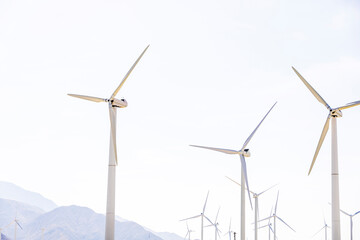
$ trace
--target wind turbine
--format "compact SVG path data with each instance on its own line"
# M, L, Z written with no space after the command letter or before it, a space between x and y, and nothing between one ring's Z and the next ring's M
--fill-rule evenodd
M346 215L350 217L350 232L351 236L350 240L353 240L353 217L359 213L360 213L360 211L358 211L355 213L354 214L350 214L340 209L341 212Z
M269 229L269 240L271 239L271 231L274 235L274 232L272 226L271 220L269 217L268 222L268 224L261 227L259 227L259 229L261 228L268 227ZM273 207L270 212L270 217L272 214ZM277 238L276 235L275 237Z
M325 220L325 217L324 220L324 226L317 232L311 237L313 237L323 230L324 229L325 229L324 233L325 231L325 240L327 240L327 229L330 228L327 224Z
M253 198L255 199L255 240L259 239L258 238L258 221L259 213L258 200L259 196L266 192L275 186L277 185L273 185L273 186L259 193L256 193L249 190L250 193L253 194ZM229 177L226 176L227 178L233 182L241 187L241 184L234 180Z
M230 221L229 228L228 232L224 234L224 237L227 233L229 235L229 240L231 240L231 235L233 232L231 229L231 218Z
M219 223L217 221L220 208L221 207L219 207L214 223L206 226L204 227L209 227L214 226L215 230L215 240L217 240L217 236L219 236L220 238L219 232L221 232L218 227Z
M251 207L252 207L251 199L249 189L247 174L245 157L250 157L250 153L249 149L246 149L246 147L252 138L259 127L270 112L276 104L276 101L275 103L270 109L255 129L247 139L240 150L232 150L219 148L209 147L195 145L191 145L189 146L207 149L224 153L229 154L233 154L238 155L240 156L241 166L241 215L240 213L241 221L241 227L240 225L241 233L241 240L245 240L245 183L248 190L248 195Z
M116 118L117 108L124 108L128 105L126 99L116 99L115 97L145 52L148 49L149 45L148 45L135 62L129 70L123 79L120 84L115 90L109 99L105 99L96 97L72 94L67 94L70 96L79 98L95 102L104 102L108 103L110 120L110 142L109 157L108 174L107 197L106 217L105 230L105 240L114 240L115 214L115 187L116 167L118 164L117 154L116 139Z
M185 237L184 238L185 240L188 235L188 240L191 240L190 236L192 231L193 233L194 231L189 229L188 223L186 222L187 229L187 233Z
M204 206L203 205L203 210L201 214L195 216L180 220L181 221L183 221L196 218L201 217L201 240L203 240L203 235L204 221L204 217L212 224L213 224L210 219L206 216L205 215L205 210L206 206L209 193L208 191L207 195Z
M330 119L332 124L332 145L331 156L332 160L331 162L332 170L331 168L332 188L332 239L337 240L341 240L340 225L340 211L339 188L339 182L338 159L337 132L337 118L342 117L342 113L341 110L349 108L360 105L360 101L357 101L349 103L347 105L335 108L331 108L319 94L315 90L300 74L293 66L292 68L298 76L306 86L319 102L323 104L329 111L329 114L327 118L322 132L319 140L308 174L309 176L315 162L320 149L327 133L328 132Z
M283 223L289 228L293 231L295 232L296 231L292 228L283 220L276 214L277 210L277 206L279 193L278 191L277 198L275 206L275 209L273 215L259 221L259 222L262 221L267 220L273 218L274 226L273 232L274 234L274 240L276 237L276 219L278 219Z

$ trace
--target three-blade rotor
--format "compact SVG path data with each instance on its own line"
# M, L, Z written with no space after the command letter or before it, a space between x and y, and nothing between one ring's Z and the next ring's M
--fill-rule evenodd
M330 106L320 95L305 79L293 66L292 68L297 75L305 85L308 88L315 98L329 110L329 114L327 118L322 132L315 152L308 174L309 176L311 172L321 147L328 131L329 127L330 118L335 117L341 117L342 115L341 110L349 108L360 105L360 101L358 101L352 102L340 107L336 108L331 108Z

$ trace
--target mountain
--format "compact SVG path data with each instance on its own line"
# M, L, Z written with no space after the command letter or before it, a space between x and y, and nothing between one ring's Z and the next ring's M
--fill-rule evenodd
M52 240L58 239L69 240L101 240L104 238L105 220L105 216L97 213L90 209L85 207L73 206L69 206L65 207L60 207L39 216L28 224L23 226L24 231L19 233L19 237L27 237L36 240L40 240L43 233L43 239ZM158 240L162 240L161 238L150 232L145 230L143 227L136 223L128 221L126 222L120 222L116 221L115 228L115 240L140 240L145 239Z
M28 191L11 183L5 182L0 181L0 198L14 200L18 202L22 202L39 208L44 210L45 211L50 211L56 208L57 206L55 203L50 200L45 198L41 195L38 193Z
M58 207L51 201L43 197L39 194L25 190L13 184L4 182L0 182L0 196L5 196L5 199L0 198L0 226L2 235L2 239L13 239L15 228L15 217L23 228L17 227L17 239L26 239L39 240L43 239L50 240L103 240L105 235L105 215L99 214L88 208L77 206L68 206ZM183 238L171 233L157 233L147 229L136 223L121 218L116 215L115 230L115 239L118 240L182 240ZM13 200L8 199L16 199L19 201Z

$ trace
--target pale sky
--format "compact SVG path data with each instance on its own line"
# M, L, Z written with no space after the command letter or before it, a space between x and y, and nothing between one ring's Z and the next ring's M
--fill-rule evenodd
M210 191L206 214L213 220L220 205L219 223L223 234L227 231L231 217L233 230L239 233L239 188L224 176L228 176L240 181L240 162L238 157L200 149L190 148L189 144L238 149L275 101L279 101L248 146L252 155L247 161L250 189L259 192L279 182L279 186L260 197L260 218L267 218L279 192L278 215L295 229L296 233L277 223L278 239L308 239L323 226L323 215L331 226L330 191L330 130L325 140L311 175L307 175L315 149L328 113L326 109L316 100L292 70L293 65L333 108L360 99L360 4L356 0L338 1L287 1L283 0L191 1L186 0L124 1L73 0L55 1L20 1L2 0L0 4L0 84L1 119L0 130L0 180L14 183L26 189L40 193L60 205L77 205L89 207L100 213L105 213L109 134L109 119L107 106L69 97L66 93L73 93L108 98L141 52L150 43L149 48L119 93L118 98L126 98L129 104L128 108L118 110L117 133L119 165L117 169L116 214L123 218L134 221L156 231L174 232L184 237L186 233L186 224L178 220L201 213L207 191ZM341 209L353 213L360 210L360 176L358 172L360 161L357 151L360 128L360 107L343 110L343 118L338 120L338 129ZM253 239L253 213L247 204L247 239ZM349 218L341 214L342 239L349 239ZM195 232L191 235L197 239L200 235L200 220L192 220L188 224ZM360 238L360 216L354 218L354 238ZM206 229L206 239L214 239L213 229ZM267 230L260 230L260 237L267 240ZM322 233L312 239L323 239Z

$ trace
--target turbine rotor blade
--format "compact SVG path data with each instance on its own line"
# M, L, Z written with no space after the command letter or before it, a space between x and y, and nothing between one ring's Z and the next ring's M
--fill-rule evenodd
M202 215L209 221L211 225L214 225L214 223L212 223L212 221L204 214Z
M105 102L108 100L101 98L95 97L82 95L72 94L67 94L67 95L78 98L91 101L96 102Z
M264 221L266 220L269 220L274 216L270 216L263 219L257 221L259 222Z
M207 194L207 195L203 209L203 213L202 211L203 215L205 212L205 210L208 198L209 192L209 190Z
M116 98L115 97L127 79L129 75L130 75L133 70L144 54L150 45L149 44L137 59L130 69L129 70L121 82L120 85L119 85L111 96L110 99Z
M349 103L344 106L338 108L336 108L341 110L349 108L359 105L360 105L360 101L357 101Z
M14 220L15 223L23 230L22 226L21 226L17 220Z
M246 147L259 127L270 112L276 104L278 102L275 102L275 103L270 109L258 125L248 138L246 139L245 143L244 143L242 148L241 151L243 151Z
M243 172L242 172L244 175L246 185L248 194L251 207L253 210L251 198L250 194L248 181L247 174L246 163L245 158L241 153L240 157L241 161L242 169Z
M219 208L215 219L215 223L216 225L217 221L219 213L220 207Z
M227 178L233 182L241 187L241 184L234 180L229 177L226 176L226 178ZM251 194L255 194L255 193L249 190ZM246 189L247 189L247 188L246 187Z
M275 206L274 214L276 215L277 209L278 199L279 195L279 191L278 190L277 198Z
M194 147L207 149L220 152L228 154L239 154L239 152L235 150L224 149L220 148L208 147L204 146L192 145L188 145Z
M356 214L360 213L360 211L357 212L353 214L353 216L358 215Z
M312 236L313 238L315 236L325 228L327 226L325 226L323 227Z
M184 219L178 221L183 221L196 218L201 217L201 213L200 215L198 215Z
M276 216L277 218L287 226L292 230L295 232L297 232L295 230L288 225L285 221L280 218L281 217Z
M257 195L259 196L267 191L271 189L277 185L279 184L276 184L274 185L269 188L258 194Z
M352 215L340 209L340 213L341 212L346 215L349 216L350 216Z
M329 128L329 126L331 115L329 114L326 121L322 132L316 149L311 165L309 170L308 174L309 176L313 167L319 152L325 138Z
M319 102L323 104L328 110L332 110L331 108L326 102L316 91L301 75L293 66L292 68L297 75L302 81L306 86Z

